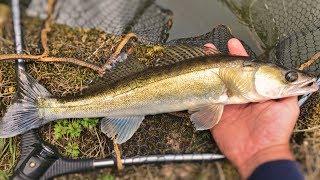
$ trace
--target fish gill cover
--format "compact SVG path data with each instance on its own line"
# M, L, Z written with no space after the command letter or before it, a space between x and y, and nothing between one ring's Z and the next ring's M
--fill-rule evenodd
M120 35L130 32L136 33L141 43L148 44L165 43L171 24L171 14L169 10L165 10L158 6L151 0L114 1L110 0L98 0L90 1L82 0L68 1L58 0L54 12L54 23L48 37L48 42L51 56L64 57L73 57L96 63L101 65L110 56L121 39ZM221 0L229 6L232 11L258 35L261 47L265 49L270 61L290 67L298 68L320 50L319 32L320 2L308 0L303 1L249 0ZM212 140L208 132L200 132L194 133L190 122L175 116L166 114L148 117L149 120L144 122L136 135L121 147L124 156L131 156L160 153L201 152L217 152L218 150L211 142ZM73 121L63 121L59 123L48 125L40 130L45 140L57 146L63 154L75 157L106 157L112 154L110 140L96 129L84 129L79 132L72 132L76 127L86 123L77 124ZM97 73L89 69L68 64L28 62L28 72L47 87L55 96L64 96L78 93L91 86L92 82L100 78ZM25 47L25 52L31 54L40 54L43 50L40 44L40 34L46 14L46 0L21 1L24 11L22 18ZM13 64L9 62L0 62L0 79L2 83L0 87L1 114L11 102L15 89L15 78ZM227 52L226 43L229 38L233 37L225 27L221 26L218 29L198 37L170 41L168 44L189 44L200 47L208 41L218 44L219 49ZM316 172L319 155L315 155L316 150L299 144L303 140L319 137L319 130L296 134L294 141L299 142L294 145L301 161L310 156L307 151L313 152L310 162L305 161L306 172L311 173ZM300 121L299 128L313 128L319 125L319 98L318 92L312 98L304 108ZM2 29L3 34L0 43L0 54L14 53L14 47L10 17L9 17ZM313 64L306 70L319 76L319 61ZM59 129L63 131L72 131L63 138L55 137ZM4 162L12 157L6 153L0 165L6 169L10 169ZM144 49L143 52L156 53L153 49ZM309 143L317 147L316 141L303 141ZM201 169L201 165L190 166L194 169ZM252 57L257 56L246 46ZM81 155L75 156L74 149L78 150ZM121 69L128 68L123 61ZM142 167L135 171L144 171ZM81 136L73 135L81 132ZM211 172L218 174L216 169ZM222 166L231 169L226 164ZM130 174L130 169L125 172ZM76 145L69 142L74 141ZM65 129L61 127L71 127Z

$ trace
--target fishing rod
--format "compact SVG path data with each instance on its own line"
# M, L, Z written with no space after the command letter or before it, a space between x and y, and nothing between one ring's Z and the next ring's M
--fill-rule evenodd
M64 158L60 155L52 145L47 144L40 139L34 132L28 132L23 135L22 140L32 141L35 143L31 146L35 148L25 157L23 162L21 162L11 179L16 180L24 180L39 179L43 180L47 179L51 179L54 177L73 173L82 172L86 172L102 168L111 167L116 167L116 159L84 159L76 160L72 159ZM225 158L223 155L215 154L183 154L179 155L171 154L165 155L153 155L143 156L128 158L121 159L121 162L125 165L134 165L156 163L179 162L188 162L221 160Z

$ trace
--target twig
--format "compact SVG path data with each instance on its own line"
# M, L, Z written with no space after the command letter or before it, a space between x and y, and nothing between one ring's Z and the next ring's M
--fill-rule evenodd
M113 140L114 149L115 153L117 166L118 170L123 170L123 164L121 158L121 153L119 149L119 145L114 141L116 140Z
M57 1L53 0L48 0L47 13L48 15L46 21L45 19L44 27L41 31L41 43L44 50L44 52L40 55L17 54L6 54L0 55L0 61L22 59L26 59L41 62L63 62L72 63L81 66L93 69L93 70L98 71L99 75L104 74L105 70L101 67L92 63L90 63L74 58L66 58L48 57L49 55L48 38L48 34L51 30L51 25L53 20L53 16L52 16L54 8L55 2Z
M105 154L103 146L100 139L99 135L96 130L97 129L94 130L98 140L100 149L101 149L102 155L104 158L105 156Z
M320 59L320 52L317 52L317 53L313 55L310 59L311 60L309 60L301 65L299 69L300 70L302 70L308 67L319 59Z
M125 36L120 42L116 48L115 52L113 53L109 59L102 67L102 69L106 70L106 68L107 70L109 66L110 68L110 66L121 52L121 51L131 38L136 38L137 36L133 33L129 33L125 35Z
M48 34L51 30L51 27L53 19L53 12L56 0L48 0L47 11L48 16L47 17L44 24L44 28L41 31L41 43L44 50L44 52L40 55L17 54L6 54L0 55L0 61L22 59L26 59L34 61L43 62L64 62L71 63L92 69L96 71L101 75L102 75L106 72L105 71L113 61L120 53L123 48L130 39L135 37L137 36L133 33L128 33L119 44L114 52L109 59L103 66L99 66L95 64L74 58L68 58L49 57L50 49L49 51L48 42Z
M40 62L63 62L72 63L81 66L93 69L93 70L97 71L101 74L103 74L105 70L99 66L92 63L87 62L74 58L63 58L51 57L47 57L43 55L37 55L19 54L3 54L5 55L0 55L0 61L13 60L19 59L23 59L35 61Z
M221 180L225 180L225 176L222 168L220 163L219 162L215 162L215 164L218 170L219 175L219 179Z
M311 128L296 130L293 131L295 132L310 132L315 130L320 129L320 125L318 126L316 126Z
M53 20L52 16L54 8L55 2L55 0L48 0L47 11L47 19L45 20L44 27L41 31L41 43L44 50L42 56L45 57L49 55L48 38L48 34L51 30L51 25Z
M91 55L87 58L85 59L87 60L91 58L92 56L96 55L99 51L107 42L108 41L104 41Z

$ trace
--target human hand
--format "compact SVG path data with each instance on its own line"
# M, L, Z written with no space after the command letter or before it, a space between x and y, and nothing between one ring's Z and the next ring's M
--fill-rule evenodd
M268 161L283 159L292 160L294 159L289 146L289 140L300 111L297 101L297 97L292 97L279 100L271 100L260 103L254 103L238 105L226 105L220 122L210 130L218 146L223 153L237 168L242 177L245 178L249 177L256 167ZM231 55L248 56L240 41L234 38L228 41L228 47Z

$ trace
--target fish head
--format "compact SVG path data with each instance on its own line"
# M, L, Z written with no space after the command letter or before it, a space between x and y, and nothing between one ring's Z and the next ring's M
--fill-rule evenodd
M300 71L277 66L272 64L260 64L256 71L254 79L255 83L255 89L259 95L269 99L274 99L293 96L296 96L317 91L319 88L316 81L316 77L314 77Z

